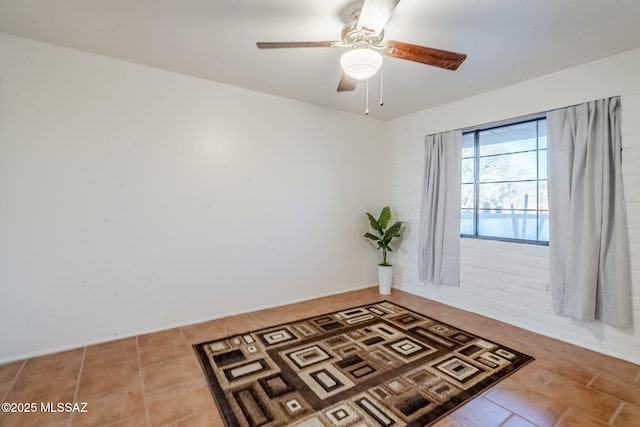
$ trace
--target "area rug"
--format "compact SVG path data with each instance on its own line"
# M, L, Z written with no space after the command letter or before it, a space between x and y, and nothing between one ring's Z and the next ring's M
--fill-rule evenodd
M424 426L429 425L531 361L532 357L492 341L451 326L428 316L386 301L382 301L195 345L196 351L210 386L214 399L227 426L290 426L311 427Z

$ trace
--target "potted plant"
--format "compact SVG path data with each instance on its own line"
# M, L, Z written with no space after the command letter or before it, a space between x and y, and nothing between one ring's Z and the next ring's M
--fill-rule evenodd
M377 249L382 250L382 263L378 264L378 280L380 294L385 295L389 295L391 291L393 272L393 266L387 262L387 252L392 252L393 250L390 246L392 239L400 236L400 229L403 222L397 221L388 228L391 218L391 212L388 206L382 209L378 219L374 218L370 213L366 213L369 219L371 227L378 235L366 232L364 237L370 240L377 245Z

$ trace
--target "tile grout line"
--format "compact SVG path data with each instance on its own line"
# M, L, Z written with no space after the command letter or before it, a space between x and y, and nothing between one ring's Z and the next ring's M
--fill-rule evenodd
M574 356L569 359L569 361L575 362L575 359L579 357L578 356L582 351L583 353L583 349L581 348L582 349L578 350Z
M593 388L589 386L582 386L588 388L591 390L604 395L612 398L619 401L621 403L619 404L627 403L632 404L632 403L618 396L611 394L608 392L595 388ZM616 411L614 411L615 415Z
M267 327L265 323L263 322L258 318L251 313L249 313L251 317L252 318L260 325L260 329L266 328Z
M145 389L144 378L142 373L141 354L138 338L136 336L137 358L138 366L140 374L140 381L143 391L143 403L145 406L145 426L151 427L152 423L150 417L150 407L147 402L153 402L152 398L146 396ZM8 397L11 391L21 383L20 379L26 370L26 364L31 359L26 359L21 362L7 390L4 394L4 398ZM80 376L84 376L83 372L86 361L86 352L88 352L88 347L85 347L82 356L74 398L83 395L79 393L79 385L81 385L81 380ZM621 400L616 408L612 413L609 419L610 423L616 420L620 413L624 411L631 404L627 401ZM602 377L606 379L606 375L605 371L595 373L593 377L588 382L586 387L591 387L597 379ZM561 374L555 374L551 373L553 375L539 387L544 387L556 378L565 379ZM583 354L583 350L579 350L569 359L578 365L580 359L579 355ZM566 411L561 413L558 421L566 419L570 420L574 414ZM191 344L186 338L186 332L189 332L189 329L184 330L179 326L179 332L185 342L189 345ZM505 407L506 410L512 412L512 416L509 417L499 425L504 425L506 422L514 417L521 417L523 416ZM630 373L629 378L636 383L640 383L640 369L635 377ZM252 319L263 327L267 326L255 315L250 313ZM405 302L404 305L412 310L420 312L423 310L428 313L428 310L413 307ZM525 336L523 342L535 340L536 334L532 334ZM491 387L480 395L491 401L493 401L486 395L495 387ZM68 419L69 427L76 422L73 416ZM397 302L392 299L388 299L395 304L403 305L401 301ZM355 303L364 306L376 301L362 303ZM225 330L224 336L230 336L225 327L220 329ZM189 416L181 417L178 422L186 420ZM542 354L553 354L548 350L544 350ZM503 322L495 321L490 324L498 324ZM197 359L195 352L191 352L192 356ZM579 385L582 385L574 380L569 380ZM608 393L598 390L596 391L608 395ZM575 412L576 406L570 406ZM621 399L615 396L611 396L617 399ZM80 417L78 422L82 421ZM559 425L558 422L553 425Z
M142 366L141 364L140 355L139 336L136 336L136 349L138 366L140 378L142 392L143 402L145 410L145 424L147 427L151 427L152 425L149 412L149 407L145 385Z
M621 400L618 406L609 419L608 422L609 425L613 425L613 421L615 420L622 410L626 402Z
M537 393L547 396L539 390L543 388L558 376L557 374L552 373L552 376L535 390L536 392ZM547 397L549 397L548 395Z
M527 418L505 407L498 403L494 402L485 395L495 388L491 387L477 396L484 398L498 406L504 408L509 415L503 421L500 425L504 425L507 421L512 419L517 420L521 418L527 421ZM294 319L289 319L284 323L278 323L281 325L288 325L304 319L311 319L317 316L317 314L309 314L308 317L300 318L293 315ZM248 313L255 321L263 327L269 329L274 327L274 325L267 326L259 317L252 313ZM371 304L374 302L369 302L361 304L359 302L355 302L360 308ZM418 311L422 309L413 307L407 309L413 311L417 311L422 315L421 312L429 310ZM343 308L336 308L334 312L339 312L345 309ZM230 335L235 335L239 337L244 334L240 332ZM391 301L393 304L402 305L401 302ZM326 315L333 314L333 313L326 313ZM410 305L405 303L405 307ZM497 322L491 322L492 325ZM429 316L425 315L424 316L429 318ZM552 376L556 376L553 373Z
M500 423L498 427L500 427L506 425L507 422L512 419L517 415L509 410L510 414L504 421Z
M565 411L559 418L554 425L554 427L561 425L561 423L568 414L572 407L570 405Z
M83 371L87 347L85 346L83 350L77 381L73 399L74 406L77 402L77 400L80 384L81 379ZM75 411L72 411L69 419L68 426L71 427L73 423L73 420L75 415Z
M187 340L187 339L183 331L182 327L178 328L185 344L189 347L191 351L189 353L191 354L191 358L195 360L198 365L200 364L199 360L198 359L197 354L194 350L193 352L194 345L191 341Z
M20 367L18 371L15 375L7 390L4 394L2 398L2 402L5 402L7 397L8 397L10 391L11 391L19 376L21 374L29 359L25 359Z
M601 374L602 372L603 371L598 371L591 379L591 380L587 382L586 387L591 388L592 388L591 386Z
M538 336L539 334L533 332L527 336L522 342L525 343L531 343L531 342L537 334ZM544 351L547 351L543 349L541 349ZM538 348L540 348L539 346Z
M189 344L189 343L186 338L182 329L182 327L178 327L178 329L183 340L188 346Z
M499 407L512 414L497 427L499 427L503 425L509 420L516 416L521 418L528 422L535 424L535 423L525 416L496 401L495 401L488 396L483 393L479 396L481 396L494 404ZM495 389L498 384L493 385L495 386L490 387L488 391Z
M611 425L611 423L622 409L622 407L627 401L622 399L619 397L598 389L590 387L590 384L599 376L601 372L598 372L595 376L589 383L589 385L583 385L579 383L569 379L568 380L574 383L580 387L587 388L590 390L612 398L619 401L619 405L613 412L609 419L608 425ZM537 392L548 383L560 375L554 374L554 377L553 377L539 388ZM605 421L596 416L593 417ZM543 392L539 394L545 395ZM565 414L559 421L563 419ZM570 409L574 406L570 406L569 409ZM567 379L567 378L560 376L561 377Z

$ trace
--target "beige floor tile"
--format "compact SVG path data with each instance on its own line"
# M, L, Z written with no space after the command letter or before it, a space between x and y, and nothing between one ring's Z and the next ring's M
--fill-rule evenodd
M537 425L530 422L516 415L513 415L513 416L500 426L501 427L537 427Z
M192 345L226 337L229 333L218 320L214 320L192 325L191 325L180 328L187 344Z
M84 358L83 369L91 369L95 367L99 367L112 366L130 362L137 359L137 346L135 337L123 339L87 347Z
M583 349L572 344L563 342L556 339L537 334L533 334L528 341L536 346L554 356L555 358L570 361Z
M164 363L170 360L183 357L187 354L191 354L192 348L189 344L188 345L179 327L170 330L144 335L138 337L138 350L140 362L143 368L158 363Z
M485 336L499 342L504 345L511 346L517 346L521 347L535 334L518 327L494 321L488 324L481 329L472 332Z
M563 418L559 422L556 426L559 427L603 427L608 426L608 424L583 412L583 411L570 408Z
M192 347L196 343L218 339L297 319L301 319L387 299L446 323L534 356L536 360L435 424L436 427L478 427L581 426L601 426L609 422L618 427L640 425L640 366L549 338L494 320L396 290L386 297L378 295L376 287L229 317L55 354L7 364L0 366L0 396L6 392L6 401L66 402L87 401L88 414L0 414L0 427L35 426L58 427L98 426L103 427L224 426Z
M548 371L541 367L537 360L535 360L524 367L503 381L498 384L499 385L505 384L509 385L513 384L514 388L527 391L538 391L541 387L552 379L556 375L552 372Z
M147 406L152 425L161 425L174 424L194 415L200 407L215 405L210 394L201 381L196 383L181 384L174 387L159 390L148 393L147 400Z
M536 379L532 374L528 375L519 375L524 372L519 371L506 380L499 383L484 395L487 399L518 415L522 418L539 426L544 426L549 427L554 425L568 409L567 405L561 403L554 399L535 391L538 387Z
M14 382L17 376L19 371L24 367L25 361L16 361L8 364L0 365L0 402L4 398L10 387Z
M9 402L38 402L42 401L65 402L73 401L84 352L84 348L45 356L29 359L15 380L5 399Z
M224 427L225 425L217 411L214 413L207 413L203 412L195 413L175 423L173 427L189 427L196 426L219 427Z
M44 426L49 427L68 427L70 421L71 415L67 413L47 413L40 412L36 413L0 413L0 426L5 427L40 427Z
M87 398L87 413L74 413L72 427L100 426L121 424L125 421L134 421L138 423L145 418L145 408L142 390L125 392L122 391L96 397ZM83 402L83 397L78 399Z
M630 362L599 353L586 349L581 349L581 351L572 359L577 363L590 365L607 372L607 376L611 378L616 378L624 381L625 382L633 382L640 378L640 365L634 364Z
M596 390L583 386L560 376L556 376L540 389L540 393L550 397L561 403L579 410L574 412L578 414L586 414L596 418L601 421L608 422L620 404L620 400Z
M261 323L261 327L269 327L277 325L288 322L296 321L299 318L293 314L290 306L283 306L285 307L280 307L257 311L252 313L253 317Z
M118 394L132 392L141 392L141 379L139 366L136 359L131 359L126 361L122 361L112 364L103 364L88 368L83 367L82 374L81 373L77 394L78 399L89 400L111 394Z
M509 411L483 397L477 397L464 405L449 415L450 418L463 427L498 427L512 415Z
M241 315L230 316L218 319L218 321L223 328L227 331L228 335L240 334L244 332L256 330L262 328L262 324L251 314L239 314Z
M538 367L549 371L555 374L569 379L581 385L588 385L600 372L600 370L594 366L582 364L578 364L572 361L556 357L558 353L546 351L543 353L536 356L536 362Z
M616 397L621 400L626 401L640 407L640 384L630 382L621 380L616 376L610 376L608 372L604 372L598 376L589 385L591 388Z
M167 388L171 388L181 384L186 383L204 380L204 376L198 362L192 354L187 353L183 357L172 359L164 363L157 363L147 367L143 367L143 375L145 391L150 393Z
M446 417L441 420L435 423L432 427L460 427L460 424L456 423L454 420L449 417Z
M133 415L135 416L130 416L124 419L120 419L110 424L102 425L102 427L149 427L149 424L147 424L146 417L143 415Z
M628 403L624 403L620 411L614 419L612 425L618 427L628 427L640 425L640 406L632 405Z

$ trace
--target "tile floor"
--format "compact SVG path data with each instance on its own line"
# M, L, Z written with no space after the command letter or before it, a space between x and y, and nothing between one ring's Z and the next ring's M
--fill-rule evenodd
M0 396L2 402L68 402L87 402L86 413L0 413L0 426L67 426L154 426L223 426L191 344L380 300L376 287L300 303L216 320L11 363L0 366ZM497 321L395 290L389 300L534 356L536 360L437 423L437 427L475 426L479 427L552 426L640 426L640 366L549 338Z

